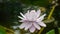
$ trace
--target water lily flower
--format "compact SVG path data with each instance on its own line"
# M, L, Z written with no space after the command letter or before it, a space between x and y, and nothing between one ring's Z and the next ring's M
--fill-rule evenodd
M43 17L47 15L45 14L41 15L41 13L40 9L36 11L35 10L31 10L30 13L28 9L27 13L23 14L24 13L19 13L22 15L17 17L19 17L19 18L23 20L18 21L23 23L18 27L21 29L25 28L24 29L24 30L28 30L32 33L36 30L40 30L42 26L43 27L46 27L46 25L42 20L45 18ZM22 16L22 17L21 18L21 16Z

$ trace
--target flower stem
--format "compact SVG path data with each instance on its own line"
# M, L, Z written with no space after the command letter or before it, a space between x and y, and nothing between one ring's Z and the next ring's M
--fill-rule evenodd
M0 25L0 27L4 28L4 29L9 31L13 33L14 33L14 31L5 27L4 27Z
M54 6L56 5L52 6L52 10L51 10L50 14L49 14L47 19L50 19L56 6Z
M50 19L56 6L55 4L54 7L53 5L49 15L48 16L47 20ZM41 33L44 29L44 27L42 27L40 31L39 30L38 34L42 34Z
M44 27L42 27L40 31L39 30L38 34L42 34L41 33L44 29Z

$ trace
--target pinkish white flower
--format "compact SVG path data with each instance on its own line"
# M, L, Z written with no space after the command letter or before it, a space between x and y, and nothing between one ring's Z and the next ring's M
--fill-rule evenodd
M27 11L27 13L24 14L20 13L21 14L21 16L18 16L19 18L22 19L22 20L19 21L19 22L24 22L19 27L20 29L23 29L24 28L24 30L28 30L32 33L37 29L37 30L40 30L41 29L41 25L42 27L46 27L46 24L42 21L44 19L44 16L46 16L46 14L43 15L41 15L41 11L40 10L35 11L35 10L31 10L31 12L29 12L29 10ZM21 17L22 16L22 17Z

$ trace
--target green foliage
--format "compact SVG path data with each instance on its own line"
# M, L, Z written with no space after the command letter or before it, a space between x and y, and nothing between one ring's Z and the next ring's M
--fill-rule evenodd
M0 11L0 23L1 21L0 25L3 25L9 27L13 25L16 25L16 23L13 23L19 21L17 19L19 18L17 17L21 10L21 7L20 3L16 3L15 1L14 3L8 2L4 2L6 3L1 3L0 5L2 5L0 7L2 7L1 10ZM4 5L3 8L2 6L3 4Z
M51 30L45 34L55 34L54 28L53 30Z
M34 5L41 6L45 6L49 5L49 1L47 0L21 0L22 3L29 5Z
M6 34L6 32L4 28L2 27L0 27L0 34Z
M60 34L60 28L58 28L59 30L59 34Z

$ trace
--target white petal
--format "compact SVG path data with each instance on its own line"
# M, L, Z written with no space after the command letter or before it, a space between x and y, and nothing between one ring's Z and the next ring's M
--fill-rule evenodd
M20 13L24 18L26 18L21 12Z
M37 19L39 17L41 13L40 9L38 10L37 10L36 14L37 12L37 17L36 15Z
M19 27L21 29L23 29L26 25L26 23L22 23Z
M33 20L35 19L37 14L36 14L35 10L31 10L30 14L30 18L28 19Z
M32 23L27 23L26 27L25 25L25 30L28 30L32 25Z
M41 29L39 25L37 23L33 23L33 24L39 31Z
M35 10L31 10L30 14L31 13L36 11Z
M27 19L31 18L28 16L30 16L29 11L28 9L28 11L25 15L26 19Z
M31 26L29 30L32 34L36 29L34 26Z
M37 19L37 22L41 21L45 18L43 17L47 15L45 14L41 16Z
M29 13L29 9L26 14L25 12L25 16L27 16Z
M19 22L24 22L24 20L19 20Z
M25 18L18 16L18 18L23 19Z
M38 22L39 25L45 27L46 27L46 24L42 22Z
M26 12L29 13L29 10Z

